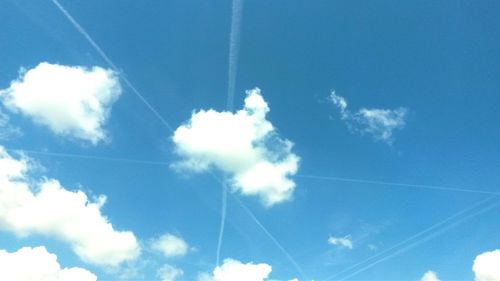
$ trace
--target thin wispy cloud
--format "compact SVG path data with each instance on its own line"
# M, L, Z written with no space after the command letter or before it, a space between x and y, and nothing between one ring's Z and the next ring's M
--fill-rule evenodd
M353 242L350 236L351 235L349 235L342 237L338 237L330 236L328 239L328 244L335 246L337 246L349 249L353 249Z
M177 280L183 276L184 272L183 270L174 266L168 264L164 264L157 272L157 276L160 280L161 281L173 281Z
M190 247L186 241L180 237L169 233L168 233L161 236L156 239L153 239L151 245L152 249L161 253L166 257L180 257L186 255L188 252Z
M22 133L21 129L15 126L10 123L10 117L1 110L1 107L0 109L0 140L6 140L21 136L23 134Z
M340 112L341 118L347 125L351 131L364 135L367 134L372 136L374 140L384 142L388 144L392 144L394 140L394 131L404 129L406 122L406 118L409 110L403 107L395 109L379 109L375 108L371 109L363 108L354 113L349 110L347 101L344 97L337 95L334 90L330 96L330 102L338 108Z
M36 123L47 127L57 135L86 141L95 144L109 139L103 127L109 118L111 107L121 94L121 87L115 72L111 70L98 67L87 68L79 66L68 66L43 62L33 68L20 71L19 77L11 82L10 87L0 90L0 99L6 108L16 113L20 113L30 118Z
M295 188L295 183L291 178L298 170L299 157L292 152L293 143L289 140L280 138L272 124L265 118L270 109L258 89L247 91L244 108L235 113L225 111L219 112L211 109L194 112L189 120L175 131L172 139L176 147L176 152L182 159L172 166L181 171L205 172L213 168L220 170L229 176L228 183L233 190L248 196L258 196L267 207L291 199Z

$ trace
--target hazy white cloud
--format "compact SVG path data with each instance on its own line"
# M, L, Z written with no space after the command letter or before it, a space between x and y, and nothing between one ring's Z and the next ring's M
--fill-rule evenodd
M10 123L10 117L6 114L0 109L0 140L10 139L11 138L16 137L22 134L20 128L16 127L11 124Z
M264 263L259 264L247 263L242 263L239 261L231 259L226 259L221 266L217 266L214 270L212 274L204 274L200 275L199 281L236 281L234 280L243 281L262 281L267 280L268 276L271 272L273 268L269 265Z
M258 88L247 91L244 108L234 113L225 111L219 112L211 109L194 112L188 122L176 129L173 136L177 154L181 156L182 160L174 165L175 168L200 172L215 167L230 175L230 183L233 189L245 195L252 195L259 196L262 202L267 206L282 202L292 197L295 186L294 181L289 178L297 172L299 157L292 152L293 142L280 138L272 124L266 118L269 108Z
M436 273L432 271L429 271L427 272L422 276L421 281L440 281L440 278L439 280Z
M70 191L66 189L55 179L45 179L38 181L27 176L30 168L29 160L25 158L15 159L8 154L0 145L0 229L9 231L21 237L33 234L39 234L49 236L69 243L76 254L86 262L104 266L115 266L124 261L135 259L140 251L137 240L131 231L116 231L106 217L102 215L100 210L106 200L105 195L91 201L83 191Z
M88 141L94 144L107 139L103 126L108 118L111 106L121 93L121 88L117 75L112 71L98 67L88 68L77 66L66 66L44 62L31 69L27 70L22 69L18 78L11 83L9 88L0 90L0 98L5 106L12 111L21 113L29 117L36 123L49 127L55 134Z
M479 255L475 258L473 266L473 270L475 275L475 281L500 281L500 250L498 249L493 251L483 253Z
M182 256L186 255L189 250L189 245L180 237L170 234L165 234L158 238L153 240L151 245L152 249L162 253L165 257L173 257Z
M157 275L159 277L161 281L174 281L178 278L183 276L184 272L180 269L170 265L167 264L163 266L158 270Z
M330 96L330 100L334 105L338 107L341 115L341 119L344 120L352 131L362 134L370 134L375 140L384 142L390 144L394 141L394 130L403 129L405 125L405 122L408 111L407 109L402 107L395 109L370 109L362 108L356 112L353 113L347 109L348 105L346 99L338 95L333 91Z
M328 240L328 243L331 245L343 247L350 249L354 248L353 247L353 243L351 239L350 235L343 237L336 237L330 236Z
M12 253L0 249L0 280L25 281L96 281L97 277L92 273L84 269L76 267L70 268L61 268L57 260L57 256L48 252L44 247L40 247L32 248L26 247Z

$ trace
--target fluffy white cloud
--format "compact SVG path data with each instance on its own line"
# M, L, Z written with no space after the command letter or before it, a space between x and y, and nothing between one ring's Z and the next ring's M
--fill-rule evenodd
M26 175L29 169L29 159L14 159L0 145L0 229L12 232L17 235L22 236L33 234L40 234L56 238L69 243L77 255L87 262L105 266L115 266L124 261L131 260L137 257L140 251L137 241L133 233L128 231L116 231L106 217L102 215L100 210L106 199L103 195L94 200L89 200L86 194L81 191L69 191L62 187L58 181L53 179L47 179L37 182Z
M0 249L0 280L25 281L96 281L97 277L90 272L84 269L76 267L70 268L61 268L57 260L57 256L48 252L44 247L40 247L32 248L26 247L12 253Z
M473 268L472 268L475 274L475 281L500 281L500 250L498 249L493 251L483 253L477 256L474 261Z
M34 68L27 70L21 70L18 79L12 81L9 88L0 91L0 97L5 106L12 111L21 113L32 118L34 122L47 126L57 135L66 136L84 140L95 144L106 139L106 133L102 127L108 118L111 106L121 93L121 88L116 74L112 71L98 67L88 68L77 66L67 66L43 62Z
M421 281L440 281L440 278L439 280L436 273L432 271L429 271L427 272L422 276Z
M170 265L167 264L165 265L159 269L157 274L161 281L174 281L178 278L182 276L184 274L183 270L180 269Z
M164 256L168 257L185 256L189 250L189 245L180 237L170 234L165 234L158 238L152 241L151 247L155 250L162 253Z
M346 122L350 129L361 134L371 134L375 140L384 142L391 144L394 138L393 135L395 130L399 129L403 129L405 125L405 121L408 111L406 108L388 109L370 109L362 108L356 112L353 113L347 109L348 105L346 99L337 95L333 91L330 96L330 99L333 104L339 108L342 120Z
M248 263L244 264L239 261L231 259L226 259L221 266L216 267L211 275L207 274L202 274L199 279L199 281L236 281L234 280L243 281L262 281L267 280L268 276L272 272L272 267L269 265L264 263L258 264Z
M330 236L328 240L328 243L331 245L343 247L350 249L354 248L353 247L353 243L350 236L348 235L349 236L341 237L336 237Z
M190 120L175 130L173 140L176 146L176 151L183 159L173 166L177 168L201 172L214 167L219 169L231 176L230 183L234 190L238 191L245 195L254 195L259 196L262 202L267 206L282 202L292 197L295 184L289 177L295 174L298 168L299 157L290 151L293 145L291 141L279 137L273 126L266 118L269 108L258 88L247 91L244 108L235 113L223 111L219 112L212 110L201 110L193 113Z

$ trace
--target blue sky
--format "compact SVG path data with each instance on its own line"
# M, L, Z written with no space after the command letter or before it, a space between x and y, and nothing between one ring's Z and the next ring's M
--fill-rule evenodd
M500 258L499 213L500 147L500 81L500 1L244 1L239 25L232 23L232 1L59 1L96 44L92 45L52 1L1 1L0 5L0 139L2 167L30 159L29 168L22 180L0 170L0 183L10 188L14 181L23 181L35 195L45 188L32 183L55 179L61 184L60 194L75 194L79 190L89 198L81 210L96 205L100 215L92 218L97 226L105 221L114 227L109 237L132 232L135 240L115 262L96 254L89 258L74 249L78 244L94 247L94 238L64 232L64 222L41 224L36 218L22 226L17 213L0 205L0 259L25 248L43 247L56 256L61 267L83 268L101 280L242 280L213 273L216 265L224 275L224 259L240 262L256 280L419 280L430 270L441 280L499 280L499 274L486 277L479 265L473 270L474 261L483 253L487 264L498 264ZM217 253L220 230L223 183L228 187L227 212L218 265ZM165 237L176 237L184 242L174 250L155 247ZM95 99L100 102L91 112L77 113L83 104ZM228 65L233 62L234 92L228 90ZM229 94L234 94L234 111L225 113ZM28 88L28 73L43 77ZM15 80L27 86L23 91L12 87ZM102 193L108 200L101 206L97 198ZM161 268L177 276L161 277ZM252 268L249 263L271 266L271 273L264 266Z

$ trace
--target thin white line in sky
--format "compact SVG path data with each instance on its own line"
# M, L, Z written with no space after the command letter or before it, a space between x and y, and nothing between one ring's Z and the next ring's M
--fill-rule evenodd
M481 190L450 187L435 185L415 184L395 182L385 181L381 181L362 179L347 178L341 177L325 176L313 175L299 174L295 177L304 178L332 181L348 182L357 183L376 185L393 186L398 187L413 188L434 190L443 191L451 191L460 192L481 194L490 195L500 195L500 192L488 191Z
M424 242L438 234L440 234L451 227L463 222L464 221L469 218L483 212L491 207L490 206L477 212L472 215L466 215L496 197L489 197L489 198L482 200L467 208L433 225L390 247L360 262L346 268L323 280L327 281L339 276L354 269L364 265L373 260L375 261L343 278L343 280L353 276L391 257L395 256L395 253L401 254L411 248ZM380 257L396 249L397 251L384 257ZM451 222L451 226L446 224ZM404 247L398 250L399 247ZM405 245L409 243L412 244Z
M243 0L233 0L232 5L231 24L229 46L228 73L227 103L227 109L232 112L234 105L234 101L235 87L237 74L240 43L241 24L243 12Z
M227 186L223 182L222 187L222 198L221 219L219 232L216 254L216 266L220 266L220 257L221 251L224 232L226 220L227 208Z
M173 128L158 112L146 99L135 87L128 79L124 73L124 72L119 70L119 69L87 32L74 18L59 2L58 0L51 0L52 2L77 30L90 44L95 50L114 71L119 74L121 78L124 82L132 91L146 106L161 123L166 126L169 130L173 132Z

